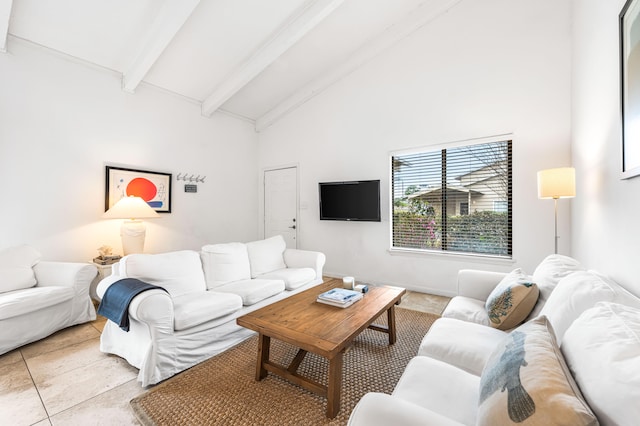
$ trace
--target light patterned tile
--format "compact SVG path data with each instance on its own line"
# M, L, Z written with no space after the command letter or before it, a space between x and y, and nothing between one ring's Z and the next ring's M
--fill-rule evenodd
M20 349L25 359L33 358L42 354L81 342L99 337L100 333L89 323L74 326L61 330L46 338L25 346Z
M136 378L137 370L118 357L109 356L99 361L58 375L38 384L38 390L46 408L50 415L56 414Z
M54 426L88 425L105 426L112 426L140 425L136 418L132 409L129 403L130 400L144 392L144 390L135 379L79 404L56 415L52 416L51 421Z
M448 297L412 291L408 291L403 297L399 307L433 314L440 315L451 299Z
M29 374L27 367L24 362L18 362L0 367L0 417L2 424L17 426L22 425L30 425L47 419L47 414Z
M96 320L91 323L93 327L101 333L103 333L102 332L107 321L107 319L106 318L99 315L98 315Z
M109 356L99 351L99 338L94 338L82 342L44 353L26 360L27 365L35 383L38 385L47 381L54 377L68 372L72 370L90 365L107 358Z
M11 351L2 355L0 355L0 368L14 363L23 361L23 359L19 349L18 349Z

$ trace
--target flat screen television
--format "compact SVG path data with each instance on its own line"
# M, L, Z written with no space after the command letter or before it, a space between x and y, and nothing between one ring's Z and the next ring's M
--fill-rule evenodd
M363 221L381 221L380 208L380 180L367 180L365 181L333 182L319 183L320 217L321 220Z

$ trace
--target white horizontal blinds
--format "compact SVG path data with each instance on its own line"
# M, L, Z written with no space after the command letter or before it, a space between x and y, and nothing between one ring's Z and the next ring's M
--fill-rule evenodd
M430 191L437 191L440 186L441 178L440 172L442 160L440 151L434 151L392 157L393 167L392 179L394 204L393 209L393 247L420 249L439 249L440 245L442 230L438 214L433 203L426 201L424 197L431 197Z
M393 212L393 247L511 256L511 141L501 141L405 155L393 156L392 178L394 205Z

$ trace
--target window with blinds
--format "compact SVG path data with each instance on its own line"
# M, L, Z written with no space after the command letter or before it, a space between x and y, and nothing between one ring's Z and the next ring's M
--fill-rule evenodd
M512 143L508 141L492 142L392 156L392 248L428 250L510 257L512 253Z

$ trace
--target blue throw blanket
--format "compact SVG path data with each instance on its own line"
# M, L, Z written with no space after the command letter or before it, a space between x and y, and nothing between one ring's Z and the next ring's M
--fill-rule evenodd
M107 288L98 309L97 313L118 324L122 330L129 332L129 321L128 308L131 301L135 296L144 291L155 289L166 290L161 287L157 286L132 278L125 278L115 282Z

